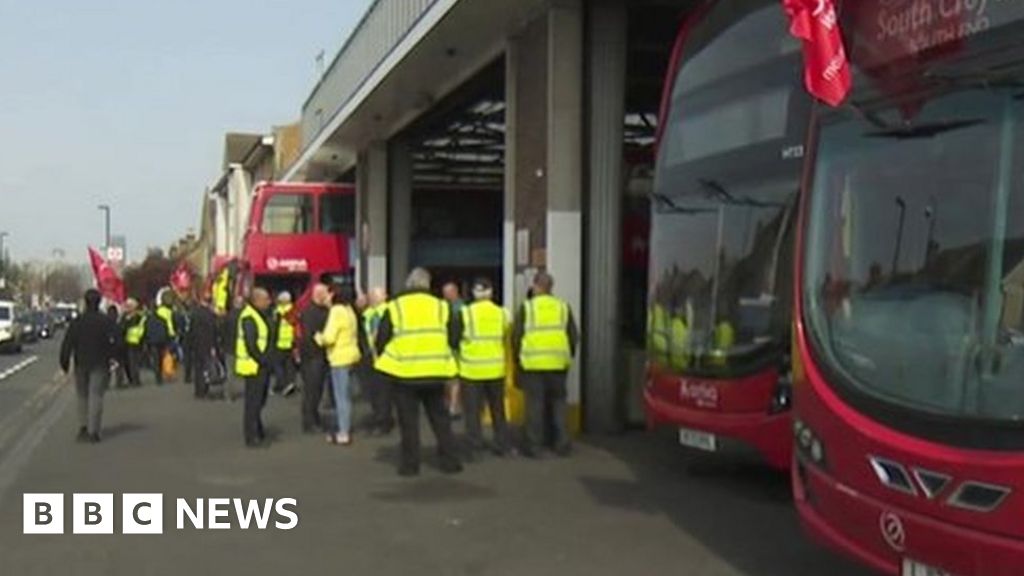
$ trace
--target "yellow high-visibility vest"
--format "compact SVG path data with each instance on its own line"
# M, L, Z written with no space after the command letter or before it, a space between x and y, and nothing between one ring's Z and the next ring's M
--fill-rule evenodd
M727 363L729 351L735 344L735 330L731 323L724 321L718 324L715 328L714 335L714 347L709 354L709 363L715 366L725 366Z
M276 346L278 350L291 350L294 344L295 332L295 328L288 319L288 315L293 308L292 304L283 304L277 306L275 310L278 321L278 329Z
M145 328L146 318L144 314L136 313L129 317L128 324L125 335L125 340L128 345L133 346L140 346L145 335Z
M377 354L375 344L379 324L388 308L387 302L368 308L363 312L363 326L372 355L376 358Z
M680 371L684 370L690 366L691 359L690 344L690 331L684 319L679 316L672 318L670 326L669 351L670 365L673 370Z
M533 298L524 304L525 316L524 332L520 350L520 363L525 371L567 371L571 364L571 351L568 330L570 312L568 304L557 298L549 295L541 295Z
M174 316L173 311L169 306L161 305L156 309L156 315L166 324L168 337L172 339L177 336L174 324Z
M426 293L412 293L399 297L388 304L387 309L392 329L392 335L382 354L375 360L375 369L400 379L433 379L444 380L454 378L458 372L457 363L448 341L448 325L450 317L450 308L446 302Z
M227 312L229 301L229 270L226 265L218 275L215 281L212 289L215 309L217 313L223 314Z
M650 309L648 316L648 342L649 350L653 360L662 365L667 365L669 361L669 343L670 339L669 320L668 313L662 305L656 303Z
M237 375L245 377L256 375L259 371L259 363L250 356L245 341L245 336L243 326L243 321L248 318L253 320L257 328L257 348L262 353L266 352L269 338L269 328L263 316L251 305L247 305L239 315L236 328L237 333L235 350L236 354L235 371Z
M460 344L459 373L462 378L472 381L491 381L504 379L506 374L506 353L505 346L508 327L506 311L487 299L462 307L461 318L463 331Z

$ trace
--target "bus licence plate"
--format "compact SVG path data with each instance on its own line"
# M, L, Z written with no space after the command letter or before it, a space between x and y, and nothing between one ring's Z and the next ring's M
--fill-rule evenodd
M685 446L714 453L717 449L717 440L716 436L712 434L690 429L679 428L679 443Z
M902 576L952 576L951 574L941 569L932 567L916 561L908 559L904 559L902 569Z

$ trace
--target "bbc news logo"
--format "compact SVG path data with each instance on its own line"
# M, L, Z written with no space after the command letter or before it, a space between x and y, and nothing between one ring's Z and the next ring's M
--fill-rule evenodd
M193 529L197 530L266 529L291 530L298 526L297 502L294 498L251 500L232 498L206 498L190 499L176 498L175 503L175 530ZM116 512L114 494L90 493L72 494L71 525L73 534L114 534ZM164 498L163 494L122 494L120 501L121 534L164 534ZM65 534L65 495L60 493L23 494L23 534Z

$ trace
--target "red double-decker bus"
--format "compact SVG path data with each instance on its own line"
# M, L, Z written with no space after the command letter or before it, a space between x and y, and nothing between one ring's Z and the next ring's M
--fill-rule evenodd
M883 572L908 576L1024 574L1024 2L992 0L860 0L845 2L840 21L854 68L854 91L844 107L818 112L809 150L798 254L794 383L796 455L792 478L797 506L804 525L818 539Z
M676 427L682 445L712 452L753 447L767 463L780 469L788 468L791 458L789 354L792 319L792 262L800 176L811 103L801 85L801 45L788 34L786 19L778 0L720 0L706 3L682 26L664 96L655 185L650 250L648 341L648 375L643 397L649 425Z
M244 239L239 278L243 284L260 286L276 293L287 289L297 301L304 301L313 283L320 281L350 283L353 279L353 245L355 233L355 204L354 187L347 185L321 184L260 183L256 186L247 231Z

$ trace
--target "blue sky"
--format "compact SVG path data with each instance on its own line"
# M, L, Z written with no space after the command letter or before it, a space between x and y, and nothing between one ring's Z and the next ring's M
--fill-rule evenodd
M294 122L316 79L315 54L325 49L328 62L367 8L370 0L209 0L204 2L161 0L0 0L0 230L8 232L12 259L48 258L55 247L66 251L69 259L84 260L87 246L103 243L103 220L96 204L107 203L113 207L113 232L126 234L132 258L140 256L148 246L165 247L198 223L202 190L219 175L225 131L265 131L272 125Z

